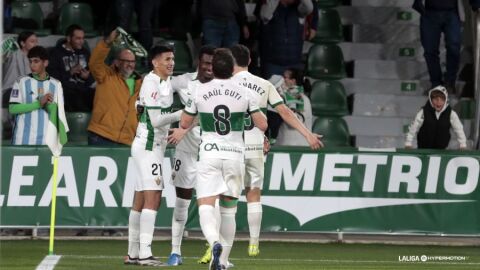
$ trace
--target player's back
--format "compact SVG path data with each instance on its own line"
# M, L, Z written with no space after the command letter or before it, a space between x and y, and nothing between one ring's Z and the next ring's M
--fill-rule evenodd
M245 88L239 85L237 81L230 79L225 80L213 79L212 81L202 84L198 84L192 92L193 98L198 112L201 131L202 142L200 146L200 158L207 158L236 159L243 158L244 146L243 136L244 124L244 116L249 106L250 94Z

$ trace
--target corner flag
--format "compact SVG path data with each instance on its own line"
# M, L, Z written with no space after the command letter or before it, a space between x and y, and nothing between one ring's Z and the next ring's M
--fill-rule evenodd
M66 119L66 115L64 109L63 93L63 89L59 88L57 93L55 95L53 103L47 105L49 113L49 121L47 129L46 138L46 143L52 152L53 156L57 157L61 155L62 147L67 141L67 133L69 129Z

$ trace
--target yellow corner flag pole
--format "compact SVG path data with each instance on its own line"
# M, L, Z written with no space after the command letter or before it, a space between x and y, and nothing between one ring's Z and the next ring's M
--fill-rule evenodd
M53 174L52 193L51 212L50 227L49 248L49 255L53 255L54 245L55 225L56 203L57 182L58 166L58 157L54 155L53 166Z

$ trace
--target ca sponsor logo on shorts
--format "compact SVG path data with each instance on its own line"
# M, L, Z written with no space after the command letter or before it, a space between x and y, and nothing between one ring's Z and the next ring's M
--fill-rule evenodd
M206 145L205 143L204 150L207 151L211 151L216 150L214 151L219 151L219 149L216 143L207 143Z

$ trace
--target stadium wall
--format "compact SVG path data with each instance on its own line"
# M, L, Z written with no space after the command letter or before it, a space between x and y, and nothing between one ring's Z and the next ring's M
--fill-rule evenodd
M472 151L443 151L399 150L392 152L372 152L353 149L327 149L317 152L301 147L275 147L267 157L262 199L264 206L263 231L343 232L358 233L420 233L474 235L480 234L480 198L479 185L480 153ZM129 208L133 200L134 184L137 173L128 148L65 147L59 162L59 181L57 193L57 227L127 227ZM45 147L21 147L7 146L2 148L2 162L0 194L0 227L25 226L48 226L50 217L52 163L50 151ZM157 227L170 227L176 192L170 183L174 149L167 149L163 169L165 185L161 207L156 223ZM237 216L238 230L247 230L245 199L242 197ZM192 203L187 226L191 229L199 229L196 206Z

